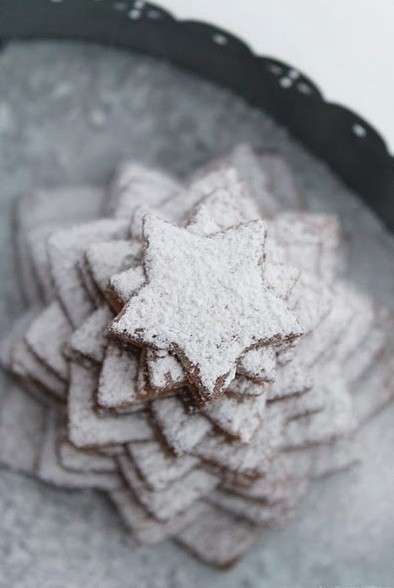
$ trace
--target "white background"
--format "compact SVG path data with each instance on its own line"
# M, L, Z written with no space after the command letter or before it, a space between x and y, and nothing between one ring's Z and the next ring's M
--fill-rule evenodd
M311 78L320 88L328 99L350 107L378 129L389 145L390 151L394 150L394 0L167 0L157 0L159 4L173 12L176 16L187 19L206 20L235 33L249 44L254 50L263 55L273 56L297 67Z

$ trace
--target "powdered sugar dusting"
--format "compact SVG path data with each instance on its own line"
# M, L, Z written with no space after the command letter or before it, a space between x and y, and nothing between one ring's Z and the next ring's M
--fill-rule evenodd
M96 370L88 370L72 362L71 367L71 377L68 408L69 434L70 440L78 447L98 447L112 444L125 443L137 440L148 440L152 438L152 432L143 414L138 414L111 416L99 416L94 409L94 397L97 388L98 378Z
M148 216L145 222L145 232L148 245L145 261L148 283L129 303L123 313L116 319L111 328L113 334L131 340L142 340L156 348L173 349L181 361L194 368L196 385L209 397L218 392L223 385L220 381L235 373L235 362L246 348L274 339L293 337L299 334L299 326L284 305L263 287L260 267L265 239L265 226L258 221L210 238L201 237ZM197 338L193 334L206 332L209 325L209 336L205 335L203 339ZM261 291L263 295L256 300L255 291ZM160 307L156 304L160 298Z

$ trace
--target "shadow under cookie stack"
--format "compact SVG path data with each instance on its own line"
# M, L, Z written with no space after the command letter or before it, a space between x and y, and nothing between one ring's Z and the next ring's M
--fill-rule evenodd
M17 205L15 238L18 272L29 309L16 323L2 346L2 363L16 378L1 397L0 460L6 465L62 487L99 489L109 494L136 544L153 544L171 538L208 564L225 568L238 560L262 536L261 528L286 524L313 480L351 466L360 457L356 431L393 398L393 357L388 314L346 280L346 255L336 217L305 211L287 163L275 153L257 153L243 144L226 157L211 163L183 183L161 172L131 162L120 167L108 192L86 187L39 191L23 197Z

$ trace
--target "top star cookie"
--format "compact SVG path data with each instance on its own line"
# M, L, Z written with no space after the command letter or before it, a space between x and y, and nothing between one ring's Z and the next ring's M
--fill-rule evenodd
M266 225L260 220L249 222L211 236L195 234L148 214L144 217L143 234L146 247L143 262L147 282L131 299L111 325L110 331L112 335L132 344L170 352L176 356L183 366L190 386L202 403L218 397L235 376L238 359L248 350L291 341L302 334L300 325L283 300L277 297L264 281L263 274Z

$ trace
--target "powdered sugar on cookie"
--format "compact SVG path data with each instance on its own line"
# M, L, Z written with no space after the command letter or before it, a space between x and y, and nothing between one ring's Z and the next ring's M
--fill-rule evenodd
M216 396L234 376L238 358L249 348L265 345L271 341L292 340L301 334L300 326L282 301L264 287L261 269L264 254L265 226L261 221L256 221L211 237L201 237L152 217L145 217L145 237L147 245L144 262L148 283L129 303L122 314L115 320L111 327L112 334L128 341L142 342L154 348L172 350L184 366L191 382L198 388L201 395L208 399Z

